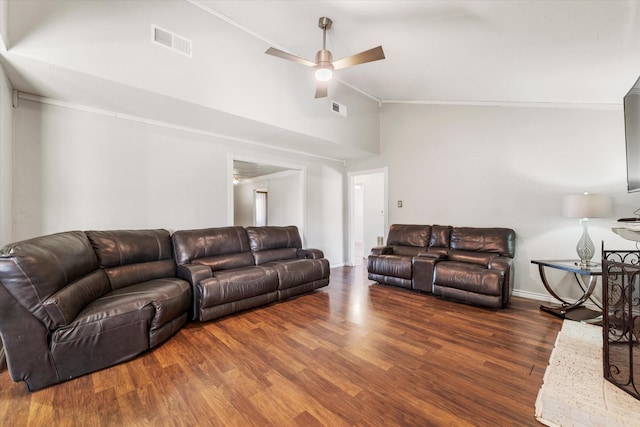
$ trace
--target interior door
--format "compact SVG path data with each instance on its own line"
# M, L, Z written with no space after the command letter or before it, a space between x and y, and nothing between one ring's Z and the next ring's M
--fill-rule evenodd
M362 265L372 248L384 244L387 226L387 198L386 169L378 171L351 173L349 179L350 186L349 215L350 219L349 254L349 265Z

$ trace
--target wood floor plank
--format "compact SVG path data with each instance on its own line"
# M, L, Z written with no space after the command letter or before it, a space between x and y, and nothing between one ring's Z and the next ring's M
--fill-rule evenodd
M562 320L539 311L539 302L514 297L508 309L494 310L462 304L367 281L364 267L332 268L330 285L313 293L205 323L189 323L166 343L128 362L29 394L23 383L12 383L6 370L0 372L0 425L23 426L144 426L148 425L189 426L414 426L535 426L534 403Z

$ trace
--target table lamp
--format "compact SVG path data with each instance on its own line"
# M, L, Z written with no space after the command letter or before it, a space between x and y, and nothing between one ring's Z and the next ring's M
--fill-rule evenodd
M600 194L590 194L586 192L581 195L565 195L563 201L563 216L574 218L581 218L580 222L583 229L582 235L576 246L577 253L580 260L580 268L586 268L592 265L591 260L595 252L595 247L588 233L588 218L602 218L611 215L611 201L609 196Z

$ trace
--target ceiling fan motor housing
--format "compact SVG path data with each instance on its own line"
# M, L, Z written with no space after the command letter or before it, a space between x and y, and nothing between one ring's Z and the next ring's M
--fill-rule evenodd
M330 29L332 24L332 20L330 18L326 17L320 17L319 20L318 25L320 29L326 30Z
M332 53L328 50L324 49L317 51L315 58L315 61L317 65L323 68L328 68L333 69L332 63L333 61Z

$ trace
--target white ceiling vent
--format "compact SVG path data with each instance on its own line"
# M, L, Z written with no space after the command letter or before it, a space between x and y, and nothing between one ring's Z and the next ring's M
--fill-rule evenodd
M344 117L347 117L347 107L335 101L331 101L331 111Z
M192 56L192 42L185 38L163 29L152 24L152 40L153 42L171 49L175 51L190 57Z

